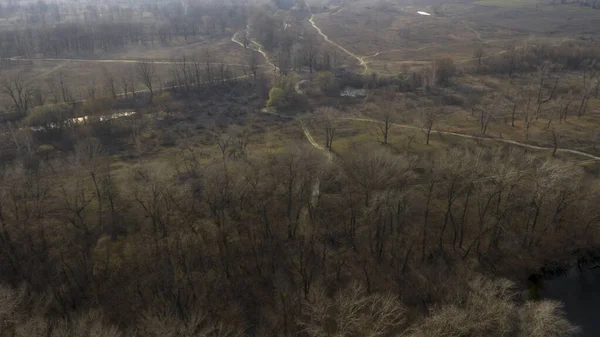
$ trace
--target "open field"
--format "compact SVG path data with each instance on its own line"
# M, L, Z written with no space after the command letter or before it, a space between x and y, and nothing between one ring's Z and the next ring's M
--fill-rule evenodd
M430 61L444 57L450 57L457 61L470 59L477 48L482 44L488 54L498 53L510 46L524 42L553 44L568 39L588 38L598 33L589 27L599 26L600 22L596 12L580 6L565 4L552 5L545 1L488 1L483 5L477 2L445 3L422 7L417 7L407 2L388 2L373 6L366 2L357 1L344 3L342 12L337 6L328 11L315 15L315 21L330 38L362 57L367 57L373 69L382 73L393 73L403 69L399 64L409 65L413 64L418 65L420 61ZM418 10L438 11L431 16L417 15Z

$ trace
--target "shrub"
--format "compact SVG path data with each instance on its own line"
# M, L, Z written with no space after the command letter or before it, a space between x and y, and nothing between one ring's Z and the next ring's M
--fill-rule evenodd
M319 87L321 92L325 95L335 95L339 94L339 88L340 88L339 84L331 72L322 71L317 74L317 83Z
M112 109L115 102L115 100L110 97L99 97L92 100L88 100L84 102L81 108L85 115L92 115L101 113Z
M274 87L270 90L269 95L269 99L267 102L267 107L272 107L279 108L285 106L286 102L285 95L284 91L280 88L276 87Z
M62 123L66 120L73 117L73 110L71 106L67 104L54 104L52 105L46 105L37 107L31 110L25 120L25 124L29 126L36 126L41 127L48 126L52 124L56 124L57 125Z

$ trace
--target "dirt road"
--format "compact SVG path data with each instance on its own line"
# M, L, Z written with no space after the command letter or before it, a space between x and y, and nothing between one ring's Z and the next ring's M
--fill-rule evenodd
M244 48L249 48L261 54L270 67L276 71L280 70L279 69L278 67L273 64L270 60L268 56L264 51L262 45L261 45L257 42L253 40L249 39L250 43L255 45L258 47L252 48L250 45L246 46L241 42L236 39L237 35L242 31L234 33L234 34L231 39L231 41L239 45ZM249 28L249 26L246 30L246 35Z
M555 149L551 147L545 147L528 144L512 140L500 138L479 136L460 133L437 130L432 130L433 133L437 133L445 135L450 135L463 138L487 141L494 141L536 150L547 150L552 151ZM594 161L599 161L600 157L592 154L577 150L561 148L558 148L556 152L569 153L585 157ZM345 120L349 120L374 123L380 123L382 122L366 118L350 117L346 117ZM422 128L410 125L398 124L394 123L393 125L397 127L409 129L422 130Z

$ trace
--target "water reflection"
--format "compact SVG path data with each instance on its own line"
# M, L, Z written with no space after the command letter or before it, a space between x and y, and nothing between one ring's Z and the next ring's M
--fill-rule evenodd
M572 323L581 327L582 331L579 336L584 337L596 337L600 335L600 265L594 264L584 264L570 270L567 275L550 280L544 281L543 293L543 297L558 300L564 303L568 318Z

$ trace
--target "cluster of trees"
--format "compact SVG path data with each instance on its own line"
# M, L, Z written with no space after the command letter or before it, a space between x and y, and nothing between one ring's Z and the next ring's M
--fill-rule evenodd
M575 42L565 42L558 45L536 44L538 45L526 43L519 46L515 45L509 46L507 50L499 54L494 54L488 55L483 47L478 48L474 53L474 60L476 64L476 71L483 73L494 74L506 74L510 76L520 73L534 71L545 63L551 63L560 69L571 70L579 70L586 67L595 60L600 59L600 50L596 44L592 43L587 43L583 44Z
M156 93L168 88L181 92L196 92L209 88L237 83L239 79L245 79L261 92L266 92L267 81L264 73L259 68L256 57L249 57L241 72L237 73L224 63L217 61L211 52L207 50L199 55L185 56L178 60L173 60L169 78L161 78L153 62L138 62L116 74L105 69L100 79L92 79L84 86L76 87L70 82L68 74L61 70L51 75L43 82L33 82L26 79L23 73L4 77L0 82L0 91L8 103L8 111L13 113L12 119L19 119L33 116L37 120L55 120L49 115L60 105L71 106L70 110L83 109L83 114L89 115L109 111L113 105L118 105L119 101L127 101L142 92L151 104Z
M481 123L481 133L485 136L490 121L500 119L515 127L515 121L520 119L524 125L525 138L529 139L529 132L532 122L544 119L546 123L544 128L553 131L553 143L558 147L557 138L553 130L553 121L562 123L572 116L582 117L587 114L590 98L599 98L600 92L600 56L597 47L572 46L572 48L539 46L534 48L512 49L500 56L485 57L482 49L475 53L479 56L477 69L482 73L500 71L512 76L519 72L529 73L532 77L528 84L517 84L519 89L513 88L504 93L493 92L488 94L474 93L469 98L469 103L473 117L478 116Z
M247 7L235 6L231 8L219 7L198 4L184 10L171 10L168 5L156 9L157 19L147 23L144 19L134 20L93 20L85 22L75 21L59 22L51 26L43 25L9 29L3 29L0 33L0 49L2 53L0 57L6 58L13 57L36 57L43 56L50 57L76 55L91 55L101 52L108 52L134 45L145 45L162 44L167 45L175 41L193 39L203 36L211 36L229 34L245 27L247 20Z
M308 11L300 10L298 17L291 15L282 17L279 13L271 14L265 11L255 11L250 17L244 37L244 46L248 48L256 44L270 53L275 65L280 73L285 75L292 71L306 71L310 73L317 71L336 71L341 66L343 61L338 48L320 44L318 35L314 34L314 29L305 27L302 22Z
M596 9L596 8L600 8L600 1L596 0L560 0L560 4L578 4L582 6L585 6L590 7ZM559 0L553 0L553 4L557 4Z
M10 137L21 151L14 161L5 163L0 172L0 280L13 289L21 285L23 293L2 287L2 329L10 335L90 334L90 329L134 331L140 335L272 336L375 335L432 336L443 330L448 336L481 335L504 336L508 334L569 336L575 329L562 319L559 306L544 302L520 304L513 298L514 288L506 283L481 279L468 271L475 262L480 270L511 274L535 266L550 256L568 254L572 248L597 245L599 188L580 170L541 161L519 151L454 150L434 156L392 152L387 146L354 146L347 156L332 157L331 162L315 149L292 143L285 151L249 153L249 133L243 130L231 129L212 138L220 153L208 163L202 154L182 140L171 163L150 162L117 171L108 163L102 139L80 138L70 153L49 156L27 142L29 130L12 130ZM322 124L334 139L335 133L331 124Z

